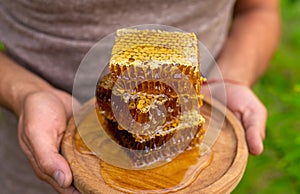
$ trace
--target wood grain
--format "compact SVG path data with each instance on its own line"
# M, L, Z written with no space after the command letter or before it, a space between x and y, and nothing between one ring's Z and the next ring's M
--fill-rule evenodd
M205 99L201 112L204 116L206 120L206 127L213 122L222 122L222 118L226 116L218 137L211 148L213 156L208 166L202 168L200 173L194 181L186 187L180 189L175 193L230 193L236 186L239 182L244 172L246 166L248 155L247 145L245 141L244 131L239 122L231 112L227 110L219 103ZM74 186L82 193L91 193L95 194L102 193L143 193L142 187L148 188L148 186L142 184L148 184L146 180L149 175L149 171L145 173L141 171L132 171L115 167L102 161L93 155L86 154L82 154L75 149L74 139L76 128L73 117L69 122L62 144L62 152L69 163L71 167L74 179ZM166 173L164 177L160 177L152 184L160 187L165 186L162 184L172 181L172 176L178 175L175 167L173 175ZM184 164L189 159L182 156L178 156L175 162ZM95 101L90 101L81 108L85 110L87 105ZM120 181L114 181L120 178L124 183L114 186L114 184L120 184ZM169 190L158 190L162 193ZM212 109L215 109L214 114L211 115ZM115 189L122 185L122 189ZM139 185L138 189L134 184ZM157 193L154 186L154 192ZM152 175L157 177L157 174ZM166 187L171 186L166 184Z

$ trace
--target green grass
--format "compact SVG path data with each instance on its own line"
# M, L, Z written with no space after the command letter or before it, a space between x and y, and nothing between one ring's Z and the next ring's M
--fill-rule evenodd
M267 125L267 137L265 143L265 151L261 156L257 157L250 156L244 177L236 189L233 193L243 193L279 194L286 193L293 194L300 193L300 69L299 65L300 53L300 1L295 0L293 1L281 0L282 26L282 40L269 69L255 87L254 90L259 97L266 106L268 110L269 114Z

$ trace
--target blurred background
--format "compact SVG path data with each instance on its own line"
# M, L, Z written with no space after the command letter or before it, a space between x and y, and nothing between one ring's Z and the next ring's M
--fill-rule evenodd
M233 193L238 194L242 193L247 194L259 193L264 194L280 194L285 193L292 194L296 194L300 193L300 0L281 0L282 30L282 37L280 45L275 55L267 72L258 83L254 87L255 92L266 106L268 110L269 114L267 126L267 137L265 141L265 148L264 152L261 156L257 157L250 156L245 174L240 183ZM3 50L3 45L0 44L0 49Z
M267 72L255 86L254 91L266 106L269 114L267 125L267 137L264 144L265 148L264 152L261 156L257 157L250 156L245 174L237 188L233 193L238 194L242 193L278 194L288 193L289 194L300 194L300 0L281 0L282 30L282 36L280 45L275 55Z

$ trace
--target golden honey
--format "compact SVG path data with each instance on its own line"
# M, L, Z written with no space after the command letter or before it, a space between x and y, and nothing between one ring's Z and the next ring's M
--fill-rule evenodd
M107 185L119 191L126 193L167 193L179 191L187 187L195 181L204 168L206 168L210 164L213 158L213 153L205 148L201 148L200 146L192 146L169 163L165 165L156 168L143 170L134 170L118 168L106 162L99 160L99 172ZM76 149L81 154L94 156L94 154L85 144L81 138L77 130L75 132L75 141L74 141Z
M117 31L117 35L115 40L109 65L110 73L102 77L97 84L96 97L96 107L99 120L104 127L104 129L115 142L127 148L135 150L146 150L147 152L154 152L169 141L173 141L170 146L164 153L158 151L156 155L147 154L147 156L134 153L134 157L137 163L152 163L169 154L174 155L184 151L189 144L199 144L205 132L203 128L204 119L201 115L199 109L202 104L202 96L200 92L203 80L200 73L199 62L199 51L197 38L194 33L178 32L170 32L155 30L122 29Z

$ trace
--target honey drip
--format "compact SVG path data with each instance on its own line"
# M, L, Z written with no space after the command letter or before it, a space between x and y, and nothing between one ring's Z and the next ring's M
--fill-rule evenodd
M213 158L213 153L209 150L198 145L193 145L170 162L162 166L156 168L144 170L131 170L119 168L109 164L99 159L100 165L99 172L102 176L105 182L111 187L122 192L131 193L162 193L175 192L185 188L191 184L201 175L201 171L209 165ZM75 146L78 152L82 154L93 154L84 143L76 130L75 137Z

